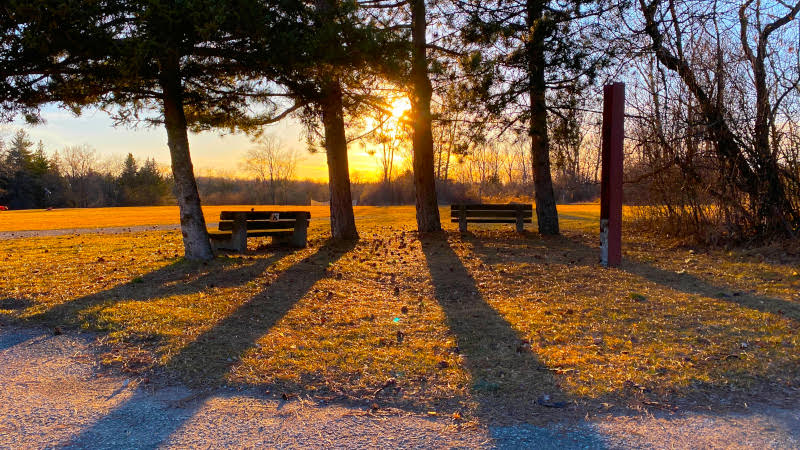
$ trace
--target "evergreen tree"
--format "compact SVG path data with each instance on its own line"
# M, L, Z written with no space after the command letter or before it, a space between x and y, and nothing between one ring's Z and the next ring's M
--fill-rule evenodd
M7 155L6 146L4 141L0 140L0 160L3 164L0 164L0 205L5 206L8 202L7 196L8 192L7 190L10 183L8 165L5 163L7 159Z
M86 105L98 105L113 111L119 122L144 121L163 124L166 128L187 259L204 260L213 257L202 211L189 150L188 129L193 125L199 129L232 125L236 119L243 119L254 100L270 101L259 93L260 80L248 79L253 69L245 63L251 54L261 52L264 67L271 67L271 61L291 60L296 52L291 46L303 21L297 18L298 1L207 0L164 1L146 0L117 2L43 0L33 3L23 0L11 0L0 7L0 34L4 35L0 67L2 78L0 103L5 114L26 113L32 121L31 110L43 102L58 101L78 111ZM260 117L237 121L237 125L257 123ZM271 116L274 110L266 108L265 116ZM253 35L260 38L255 46Z
M410 0L412 16L412 37L413 47L411 65L411 80L413 87L413 93L411 97L413 122L413 159L416 212L418 230L423 232L440 231L441 227L435 181L431 107L432 87L428 72L427 43L426 37L427 29L427 21L425 0Z
M51 170L50 163L45 151L42 141L39 141L35 152L31 156L29 166L29 170L33 176L42 178Z
M124 206L138 205L138 199L136 198L137 178L138 166L132 154L129 152L123 164L123 169L117 181L120 200L120 204Z
M612 3L605 0L528 0L524 2L513 2L505 0L471 0L459 3L470 18L461 35L465 43L476 46L476 50L464 61L464 69L471 75L478 102L485 107L488 113L504 124L504 129L517 128L517 124L523 124L530 139L535 191L536 208L539 231L543 234L559 234L559 227L550 166L550 143L548 133L548 110L560 107L551 103L550 91L568 88L578 91L592 82L598 70L609 58L608 48L594 48L603 43L600 24L597 16L607 11Z
M288 89L289 95L303 108L302 117L307 126L310 143L321 141L325 150L328 166L331 218L331 232L334 239L353 240L358 238L353 211L349 169L346 127L347 118L364 114L365 105L380 102L369 93L370 84L380 77L398 77L406 52L406 43L392 31L383 29L375 23L364 18L358 4L348 1L328 0L310 2L312 11L307 19L309 27L291 67L275 77L275 81Z
M12 138L6 156L5 161L8 179L6 188L6 195L8 206L14 209L25 209L35 207L35 194L34 181L30 170L33 158L33 154L31 150L34 144L29 138L28 134L22 129L19 129Z
M141 205L161 205L169 193L169 181L160 172L154 159L148 158L137 172L136 177L137 197Z
M22 171L27 171L31 164L33 157L32 149L34 144L29 138L28 134L23 129L19 129L12 138L6 156L6 163L12 170L17 172Z

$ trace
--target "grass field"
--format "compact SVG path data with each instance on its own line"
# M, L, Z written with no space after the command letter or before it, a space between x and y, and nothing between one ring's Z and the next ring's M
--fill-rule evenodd
M179 225L179 213L176 205L155 207L82 208L71 208L51 210L24 210L0 212L0 232L13 231L122 227L154 225ZM357 217L384 218L387 223L397 222L404 223L414 218L414 208L410 206L388 207L367 207L354 207ZM596 221L600 205L594 204L587 205L560 205L559 210L566 219L590 219ZM330 215L328 206L269 206L269 210L292 210L301 209L311 212L312 219L327 219ZM221 210L249 210L254 206L246 205L228 205L224 206L203 206L205 219L209 224L217 221ZM449 214L449 209L443 208L441 212ZM255 207L262 210L268 207Z
M448 222L446 233L420 236L414 230L414 207L359 207L356 211L361 240L352 246L329 242L326 220L312 221L309 248L295 252L253 239L246 255L223 255L206 264L183 262L178 231L54 236L3 240L0 249L0 321L99 330L108 345L105 362L145 380L176 379L198 387L220 384L257 388L276 396L306 395L330 401L353 402L481 420L545 420L563 413L594 413L621 408L742 407L748 401L795 401L800 398L800 253L796 248L697 249L669 246L640 233L627 233L621 268L603 269L597 265L597 205L559 206L564 234L558 237L513 234L511 226L471 226L472 232L461 237ZM0 230L102 227L177 223L177 209L160 207L0 213ZM313 207L313 218L327 217L327 208ZM208 222L221 210L233 207L206 208Z

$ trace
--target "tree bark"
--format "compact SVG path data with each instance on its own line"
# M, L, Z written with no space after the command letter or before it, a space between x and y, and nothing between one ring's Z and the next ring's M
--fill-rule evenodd
M547 128L547 115L545 73L545 42L546 31L542 22L544 5L542 1L528 0L527 5L527 25L532 30L531 37L527 44L529 91L531 114L529 134L531 139L531 150L535 192L535 199L539 233L545 235L559 235L559 227L558 216L552 183L550 164L550 149Z
M162 64L160 82L162 88L164 114L171 159L173 177L177 193L177 202L179 207L181 228L186 260L208 260L213 259L214 255L211 247L194 174L189 149L187 126L183 104L183 89L180 77L178 59L176 55L163 59Z
M411 74L414 90L411 101L414 120L412 141L413 151L413 166L416 204L416 215L419 232L441 231L441 227L435 182L431 108L432 87L428 74L428 63L426 53L426 9L424 0L411 0L412 24L412 63Z
M331 233L334 240L355 240L359 238L354 219L349 172L347 145L343 115L342 92L340 84L337 80L330 80L323 83L322 90L322 118L325 135L325 141L329 178L331 222Z

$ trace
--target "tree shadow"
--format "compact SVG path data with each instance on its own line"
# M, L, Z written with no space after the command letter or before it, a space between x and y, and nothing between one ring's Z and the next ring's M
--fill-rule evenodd
M558 327L584 327L588 318L583 318L581 312L597 308L607 308L609 314L599 314L604 321L616 316L612 323L599 324L598 333L623 333L608 335L625 341L632 335L635 339L617 350L631 350L642 344L659 348L658 333L666 333L677 337L675 353L664 359L681 367L687 363L701 374L712 375L709 381L694 380L684 387L643 386L627 382L616 387L609 393L596 398L595 402L621 403L633 398L655 406L669 404L700 408L711 405L725 407L758 401L773 404L783 404L783 399L797 399L800 395L798 380L790 376L797 373L798 361L790 353L791 342L777 342L777 350L764 350L753 367L748 355L774 336L766 331L764 319L745 313L747 309L774 315L768 322L780 323L779 317L785 318L784 333L796 331L800 322L800 303L780 298L743 292L726 283L716 283L691 274L664 269L628 255L623 256L623 266L613 269L603 268L598 262L599 249L587 245L587 235L543 237L532 235L522 239L502 232L463 236L482 265L490 265L495 274L513 281L514 276L523 276L528 284L543 276L542 285L525 294L535 298L541 293L547 299L546 314L551 314ZM698 316L682 316L681 310L669 310L671 303L637 296L626 283L626 277L632 281L637 279L679 293L713 298L744 308L742 312L717 306L704 307L702 299L688 299L693 311L704 310ZM571 268L591 269L576 273L583 278L576 286L570 286ZM611 292L617 300L596 305L596 300L606 298ZM652 334L643 337L635 328L650 329ZM716 342L733 342L736 348L717 346ZM682 355L683 350L699 349L700 354ZM598 283L584 282L596 272ZM509 266L517 268L518 272L503 274L504 270L514 271ZM564 300L551 301L554 294ZM670 371L671 366L655 369ZM669 295L668 291L658 295ZM641 370L632 368L619 370Z
M0 309L5 310L16 310L25 309L35 304L33 300L29 298L17 297L9 297L5 298L0 298Z
M468 234L462 238L472 246L473 250L486 264L511 263L540 263L574 265L595 267L599 270L605 270L599 263L599 248L594 248L574 238L566 236L541 237L533 234L524 237L525 241L521 241L520 237L494 233L482 235ZM619 269L657 284L679 292L721 299L746 308L787 317L800 322L800 303L774 297L745 292L725 283L716 284L689 273L681 273L661 268L624 254L622 264ZM542 253L521 252L515 253L507 250L509 245L515 243L522 243L535 249L540 249ZM497 244L499 248L487 247L487 243Z
M564 413L574 411L572 401L559 387L551 372L531 351L530 343L484 299L477 286L476 281L450 246L446 234L421 236L422 247L432 280L435 298L445 313L448 326L457 338L456 351L463 355L466 367L472 377L472 397L478 401L477 412L479 417L489 423L545 422L557 418L565 418Z
M112 288L80 297L57 304L39 313L29 316L26 320L51 326L60 325L78 325L81 321L81 313L97 305L105 305L110 306L121 301L150 301L168 296L195 294L208 289L234 287L243 285L262 274L266 269L287 254L276 252L265 258L258 258L251 263L241 264L233 268L229 266L242 262L240 258L227 258L214 260L209 263L196 263L182 260L170 264Z
M328 275L328 267L352 249L356 244L328 241L313 254L282 272L261 292L251 298L184 347L168 360L164 367L165 374L197 389L182 405L185 409L181 420L174 420L164 423L157 415L146 415L138 417L136 426L144 426L157 431L153 446L159 446L192 417L208 398L216 393L218 387L226 383L226 376L246 351L254 347L258 339L263 336L303 298L317 282ZM101 437L108 434L108 430L118 428L117 422L137 412L128 402L124 402L113 411L71 440L68 445L77 447L90 446Z
M196 376L200 379L222 382L231 365L262 336L268 331L320 280L326 276L328 266L334 263L353 248L356 244L328 241L315 254L296 264L283 272L264 290L237 308L234 312L217 323L210 329L199 336L170 360L166 367L171 372L184 373L186 367L195 367L197 358L205 358L209 355L216 355L209 363L197 368Z

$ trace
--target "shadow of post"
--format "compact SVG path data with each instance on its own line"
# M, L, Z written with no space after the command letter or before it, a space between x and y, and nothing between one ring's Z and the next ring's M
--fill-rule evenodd
M658 267L646 262L623 255L623 263L618 269L664 287L683 293L720 299L747 308L767 313L776 314L800 322L800 303L774 297L739 291L737 288L726 283L715 283L688 273L680 273ZM598 270L605 270L599 263L599 248L594 248L567 236L557 236L528 242L544 253L548 263L594 267ZM523 263L542 264L542 254L530 251L515 253L487 247L486 242L506 247L510 242L504 234L499 236L485 235L477 236L470 234L463 238L472 245L472 249L486 264L503 263Z
M458 350L464 357L466 367L472 378L472 395L478 402L478 416L489 423L504 422L508 423L549 420L556 410L548 407L568 407L568 398L559 388L553 375L532 352L529 344L482 296L473 277L450 246L445 234L425 236L421 238L422 247L430 273L436 299L444 311L449 328L456 335Z
M800 322L800 302L794 302L774 297L737 291L733 286L711 283L696 276L686 273L679 273L659 268L649 264L633 260L623 260L622 270L669 288L685 293L721 299L744 307L762 312L780 315Z
M281 273L267 288L238 307L233 313L219 321L176 354L166 364L167 371L176 375L190 385L201 389L188 400L180 420L162 421L158 413L143 415L127 401L67 443L69 447L94 447L96 442L106 442L115 435L124 435L124 427L130 425L132 415L136 415L135 425L158 431L153 435L152 443L135 444L144 447L159 447L200 409L206 400L216 392L215 388L224 383L226 375L233 364L265 334L301 299L308 293L315 283L326 276L327 268L354 247L356 243L341 243L329 241L313 254ZM142 393L138 392L131 400Z

